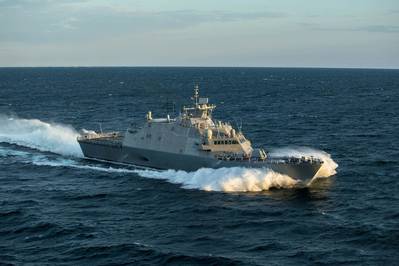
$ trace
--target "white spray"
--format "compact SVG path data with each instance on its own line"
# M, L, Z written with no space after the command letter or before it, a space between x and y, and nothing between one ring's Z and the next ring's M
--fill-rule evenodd
M277 173L269 169L259 168L261 169L238 167L229 168L211 169L203 168L193 172L178 171L170 170L164 171L138 170L137 173L144 177L160 179L166 180L172 183L182 184L183 188L198 189L209 191L242 192L256 192L273 188L292 188L300 183L288 176ZM308 157L312 156L323 160L324 164L317 174L315 178L328 177L336 174L336 169L338 165L327 152L305 147L288 147L273 150L269 156L291 156L299 158L303 156Z
M336 174L336 169L338 165L331 157L331 155L323 151L310 148L306 147L286 147L282 148L275 149L270 152L270 156L290 156L299 158L303 156L308 157L312 156L320 159L324 162L317 174L316 177L328 177Z
M216 169L202 168L196 171L192 172L178 171L170 170L158 172L149 170L141 170L137 171L139 175L150 178L163 179L173 183L182 184L183 188L198 189L209 191L242 192L269 190L271 187L278 188L291 188L295 186L297 182L288 176L282 175L271 170L267 169L252 169L240 167L235 167L231 168L222 168Z
M35 119L22 119L0 115L0 142L5 142L37 149L41 151L48 151L63 155L81 157L82 153L80 148L76 140L77 136L79 135L72 127L59 124L42 122L42 121Z

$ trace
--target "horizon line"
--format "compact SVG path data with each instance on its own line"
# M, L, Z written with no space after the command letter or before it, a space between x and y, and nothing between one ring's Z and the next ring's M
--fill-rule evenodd
M197 65L199 66L191 65L158 65L160 66L154 65L71 65L37 66L31 65L33 66L0 66L0 68L270 68L293 69L353 69L376 70L399 70L399 67L355 67L345 66L341 67L335 66L226 66L222 65L218 66L205 66Z

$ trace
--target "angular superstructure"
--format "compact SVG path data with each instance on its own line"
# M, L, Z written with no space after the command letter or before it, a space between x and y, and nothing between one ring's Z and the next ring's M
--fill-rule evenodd
M254 149L251 143L240 130L235 129L228 123L212 120L212 113L217 106L208 103L208 98L200 98L198 86L195 86L192 105L188 107L183 107L180 116L171 119L169 115L165 118L153 118L150 110L146 116L146 121L140 129L128 128L125 133L113 132L104 134L90 133L83 134L77 139L86 158L103 160L114 162L131 164L161 169L179 169L189 171L194 171L200 168L243 167L268 168L296 179L307 182L313 178L323 163L319 158L270 157L262 148Z

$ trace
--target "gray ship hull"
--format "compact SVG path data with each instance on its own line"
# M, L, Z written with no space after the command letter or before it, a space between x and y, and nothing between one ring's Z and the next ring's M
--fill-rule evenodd
M90 159L103 160L111 162L122 163L148 167L159 169L171 169L189 171L194 171L200 168L244 167L253 168L268 168L281 174L287 175L297 180L307 183L313 178L321 167L322 163L312 163L307 161L293 162L289 162L278 160L272 158L261 161L233 161L219 160L210 156L197 156L159 151L146 149L123 146L121 142L98 141L86 140L80 140L79 143L85 157Z

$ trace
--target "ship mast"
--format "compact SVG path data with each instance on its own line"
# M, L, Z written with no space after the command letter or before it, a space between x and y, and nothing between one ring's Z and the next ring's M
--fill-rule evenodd
M197 83L194 87L194 92L193 99L196 107L198 106L199 92L199 86Z
M190 98L193 102L193 106L191 107L187 107L183 106L183 114L187 116L188 117L211 118L211 115L213 110L216 106L212 104L208 104L208 98L201 98L199 94L199 87L197 83L194 87L194 95Z

